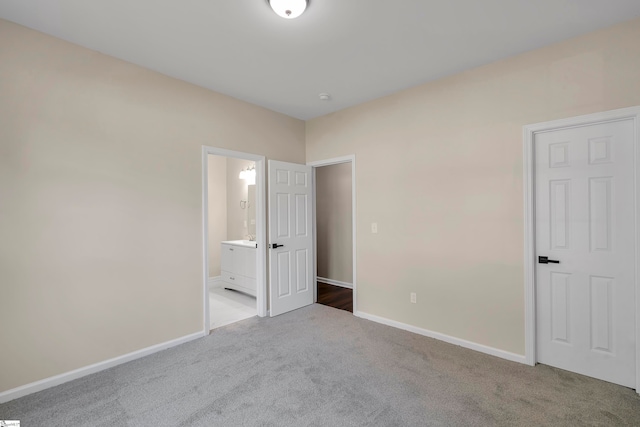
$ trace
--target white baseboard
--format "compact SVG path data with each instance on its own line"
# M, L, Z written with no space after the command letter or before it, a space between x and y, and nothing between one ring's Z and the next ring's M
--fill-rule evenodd
M209 289L216 288L221 288L222 286L222 277L220 276L217 276L213 277L209 277L208 280L208 287Z
M361 318L383 324L414 333L443 341L473 350L515 362L527 364L525 356L483 345L429 330L370 314L358 311L354 315Z
M353 284L339 281L331 279L320 277L316 277L316 281L317 281L328 284L345 288L352 289L353 289Z
M113 367L172 347L206 336L205 332L198 332L173 340L162 343L136 351L104 361L51 377L31 383L12 389L0 393L0 404L37 392Z

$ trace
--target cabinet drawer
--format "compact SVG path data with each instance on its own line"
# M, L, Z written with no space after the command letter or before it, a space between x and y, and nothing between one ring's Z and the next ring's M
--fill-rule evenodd
M222 281L231 284L238 286L245 287L245 280L244 276L231 272L227 271L222 271L221 278L222 276Z

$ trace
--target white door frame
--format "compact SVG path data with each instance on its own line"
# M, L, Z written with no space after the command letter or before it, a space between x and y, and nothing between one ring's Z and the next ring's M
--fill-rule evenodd
M256 241L258 241L256 267L256 293L257 315L264 318L267 314L266 273L266 250L267 240L266 233L265 160L264 156L236 151L207 146L202 146L202 222L203 242L203 305L204 317L203 330L207 335L210 330L209 295L208 290L209 268L208 227L208 155L222 156L254 161L256 173Z
M636 222L635 227L635 288L636 302L635 306L636 318L636 391L640 394L640 256L640 195L640 107L631 107L621 109L528 125L523 127L523 156L525 243L524 251L525 295L525 357L526 363L533 366L536 362L536 310L535 303L536 299L535 278L535 190L534 186L535 170L534 140L536 134L561 129L624 120L632 120L634 124L634 175L635 179L634 200Z
M356 245L357 242L356 237L356 159L354 154L330 159L308 162L307 163L308 166L312 166L313 194L313 242L315 250L314 259L314 303L317 302L317 246L316 201L316 168L319 167L345 163L351 163L352 193L352 266L353 270L352 274L353 288L352 298L353 300L353 313L357 313L357 301L356 294L357 290Z

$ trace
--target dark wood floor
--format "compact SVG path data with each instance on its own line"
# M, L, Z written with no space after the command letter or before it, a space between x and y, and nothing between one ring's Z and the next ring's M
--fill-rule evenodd
M318 282L317 283L317 303L343 310L353 312L353 293L352 289L345 288Z

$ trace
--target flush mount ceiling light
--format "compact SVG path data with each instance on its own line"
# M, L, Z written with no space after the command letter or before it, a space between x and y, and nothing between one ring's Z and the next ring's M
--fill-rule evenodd
M307 6L308 0L268 0L271 7L275 13L284 18L288 19L292 19L297 17L301 15L305 10Z

